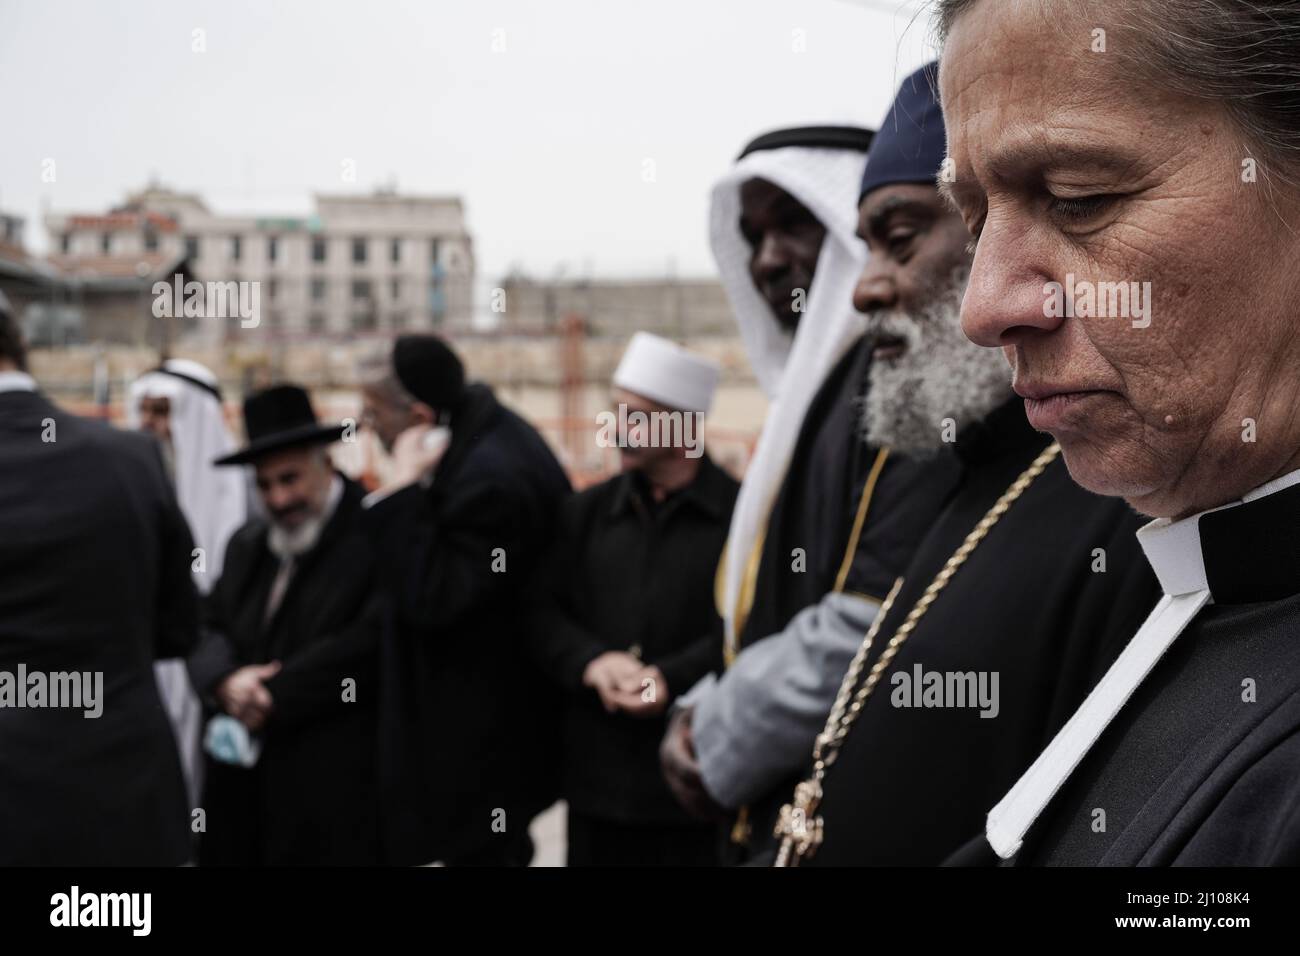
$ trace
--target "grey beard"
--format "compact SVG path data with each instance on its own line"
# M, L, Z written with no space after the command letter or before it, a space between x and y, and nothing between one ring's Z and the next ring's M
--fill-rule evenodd
M876 447L887 447L915 458L931 457L945 446L945 432L954 435L966 426L985 417L1010 397L1011 370L998 349L976 346L965 337L960 327L960 307L964 281L948 288L916 315L896 310L868 317L867 336L897 337L906 342L906 351L896 359L873 360L868 373L868 392L862 404L861 418L864 441Z
M279 559L302 556L316 544L325 523L325 515L310 517L296 528L291 530L283 527L272 519L267 539L268 549Z

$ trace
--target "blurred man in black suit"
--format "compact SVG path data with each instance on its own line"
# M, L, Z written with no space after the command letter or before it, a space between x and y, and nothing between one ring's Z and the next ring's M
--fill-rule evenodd
M0 804L0 865L178 865L190 859L189 816L177 748L154 678L153 660L187 654L197 632L197 600L191 578L192 542L153 438L74 417L45 399L26 370L25 350L12 311L0 296L0 506Z

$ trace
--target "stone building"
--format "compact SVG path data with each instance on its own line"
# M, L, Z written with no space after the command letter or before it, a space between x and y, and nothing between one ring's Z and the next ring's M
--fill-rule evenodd
M68 275L137 273L155 280L154 262L187 263L187 278L206 283L257 283L261 316L255 328L222 318L176 325L182 341L197 344L275 342L382 335L408 330L455 329L471 325L475 260L461 201L454 197L416 197L383 190L369 195L317 195L312 216L232 216L213 213L199 197L154 185L129 197L123 205L104 214L49 214L44 221L51 240L50 264ZM137 337L125 331L109 341L133 342ZM99 324L87 316L86 331Z

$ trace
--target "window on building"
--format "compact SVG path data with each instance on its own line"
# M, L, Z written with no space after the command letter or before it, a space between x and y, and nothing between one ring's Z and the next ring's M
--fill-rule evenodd
M310 285L310 296L313 301L323 301L326 297L326 291L327 287L326 280L318 278L312 278Z
M146 229L144 232L144 248L146 252L157 252L159 243L157 233L152 229Z
M399 263L401 258L401 239L392 239L390 246L390 261L393 263Z
M395 301L401 300L402 296L402 280L399 278L392 278L390 281L390 290L391 298Z
M186 256L191 259L197 259L199 256L199 240L197 236L185 236L184 243Z
M317 312L312 312L308 318L308 330L315 333L323 332L325 329L325 318L324 314Z
M408 318L407 314L403 312L392 313L389 320L390 330L395 331L403 331L407 328Z
M366 262L367 254L367 242L365 238L353 238L351 247L352 251L352 261L357 264Z
M267 285L268 298L273 300L277 298L279 290L278 280L273 278L268 280Z
M241 259L242 247L241 237L237 236L231 237L231 257L232 261L238 261Z
M438 264L440 260L440 244L437 238L431 240L430 248L431 252L430 258L430 262L434 264Z
M267 258L269 262L274 263L278 261L278 237L273 236L267 238Z
M353 331L372 331L376 329L376 323L375 314L372 309L360 312L353 313L351 323Z
M106 255L110 253L111 249L111 233L104 233L101 237L101 252Z
M60 242L60 246L62 254L69 254L71 247L71 233L65 233L61 235Z
M312 238L311 258L313 262L320 263L324 263L326 260L327 244L325 238Z
M352 298L357 299L370 299L372 294L371 291L371 284L369 280L353 280L351 284Z

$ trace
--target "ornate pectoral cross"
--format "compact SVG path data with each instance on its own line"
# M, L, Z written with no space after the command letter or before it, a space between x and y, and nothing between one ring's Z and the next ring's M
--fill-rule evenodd
M774 835L781 838L780 848L774 865L778 867L797 867L804 859L812 857L823 840L823 822L821 816L814 816L820 804L823 794L819 773L797 785L792 803L785 804L781 809Z

